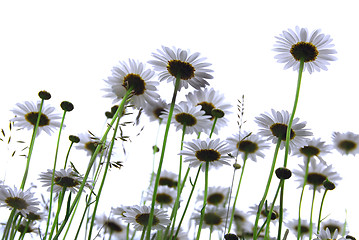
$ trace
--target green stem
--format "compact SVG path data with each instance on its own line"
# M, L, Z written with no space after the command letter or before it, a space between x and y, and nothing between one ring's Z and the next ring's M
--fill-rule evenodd
M8 235L10 231L12 223L13 222L16 211L16 209L13 209L10 214L4 230L2 240L4 240L8 238Z
M66 169L67 163L69 157L70 151L72 147L74 142L71 141L71 143L69 147L68 151L66 155L64 166L64 169Z
M43 107L44 100L42 98L40 105L37 118L37 121L34 127L30 144L29 149L25 171L20 188L22 190L24 190L24 188L27 178L29 170L30 161L32 154L33 149L35 141L36 135L40 121L42 107Z
M275 166L277 157L281 142L281 139L278 139L278 142L277 142L274 154L271 168L267 183L262 199L259 205L256 217L255 224L253 230L253 240L257 240L257 232L259 217L261 213L262 209L268 193L272 178L274 171Z
M150 240L151 231L152 227L154 213L154 209L155 205L158 186L161 172L164 159L164 157L167 141L170 126L177 95L178 90L181 79L179 74L176 78L176 80L174 90L170 107L165 131L164 136L161 153L161 157L160 158L154 187L153 192L153 196L151 205L151 209L148 222L146 240Z
M209 163L210 162L206 161L205 170L205 186L204 193L203 206L201 210L201 215L200 222L198 227L196 240L199 240L200 238L201 231L204 219L205 213L205 209L207 204L208 186L208 177Z
M325 189L325 191L323 195L320 207L319 215L318 220L317 232L319 235L321 221L322 207L323 209L324 200L327 193L328 189ZM343 235L345 234L344 232Z
M239 181L237 188L236 193L234 200L232 209L231 216L228 228L228 233L230 233L232 224L233 222L235 211L235 209L239 193L239 191L241 184L244 171L246 162L248 156L248 152L246 152L244 156L242 170L241 168L241 173Z
M59 216L63 201L66 190L66 187L63 187L63 189L59 196L58 201L58 206L54 220L51 230L50 234L49 235L49 239L51 239L54 232L56 226L57 228L58 224L58 220Z
M312 239L313 227L313 222L312 218L313 214L314 204L316 189L317 186L314 186L313 189L313 195L311 207L310 218L309 234L309 239Z
M57 240L68 220L69 216L77 205L77 203L79 200L81 196L91 170L94 163L96 159L97 155L102 147L102 144L105 143L107 136L113 125L115 121L120 114L121 113L122 114L125 104L132 90L133 89L128 89L121 103L114 116L115 116L112 120L100 141L100 142L95 151L92 155L82 182L77 193L73 202L69 210L68 214L65 218L60 227L58 233L54 236L54 240Z
M300 198L299 205L298 219L297 234L297 240L301 237L301 211L302 201L304 193L304 190L307 183L307 179L309 168L310 157L307 158L305 173L303 184L303 185Z
M279 193L279 190L282 189L282 186L284 182L285 181L281 179L280 181L277 189L273 200L271 206L271 207L267 214L266 227L265 235L265 239L269 239L269 233L270 223L272 218L271 218L275 203ZM277 240L280 240L280 238L277 238Z

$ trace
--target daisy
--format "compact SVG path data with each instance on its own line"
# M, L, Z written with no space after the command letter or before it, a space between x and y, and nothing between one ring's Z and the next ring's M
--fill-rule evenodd
M208 138L205 140L195 139L190 142L184 142L184 150L181 150L180 154L185 156L184 162L189 162L189 167L197 167L203 163L208 162L210 167L218 168L224 164L229 165L228 161L232 158L228 154L231 150L226 143L217 139L213 140ZM202 168L203 172L206 168Z
M330 146L325 144L325 142L321 141L320 138L316 139L314 138L310 140L307 140L305 144L302 147L294 149L293 154L294 155L302 156L306 158L307 159L313 157L317 157L322 163L326 163L325 162L322 157L322 155L329 153L331 148Z
M227 210L225 208L213 206L214 205L208 205L205 210L204 218L203 223L203 228L209 228L214 230L223 231L226 220L226 215ZM195 225L199 225L199 224L201 217L201 211L197 211L193 213L191 218L195 221Z
M102 216L96 216L95 220L97 225L99 229L104 229L104 233L106 234L108 233L111 237L115 236L120 239L122 237L123 239L126 235L127 231L126 226L122 225L118 219L112 217L108 217L104 214L100 215Z
M208 188L207 199L207 204L217 206L221 204L225 204L229 194L229 188L218 186L216 187L210 187ZM198 194L197 201L203 201L204 197L204 193L203 193L199 195Z
M320 29L313 31L310 35L306 28L300 28L296 26L295 30L289 29L281 34L277 39L275 46L274 51L281 52L274 57L281 63L286 63L283 69L287 69L293 66L293 70L299 70L300 60L303 59L304 63L304 68L303 70L307 69L310 74L315 71L327 70L327 65L329 65L329 61L335 61L337 58L331 54L337 54L337 51L333 49L334 45L335 44L331 44L332 40L329 35L327 35L320 33Z
M275 223L277 222L272 220L277 220L279 217L279 210L280 210L279 206L277 206L275 205L271 214L271 222ZM269 211L271 208L272 207L271 204L268 204L267 209L266 211L265 206L262 210L260 216L262 219L266 219ZM250 207L251 210L247 212L250 214L256 215L259 207L260 206L256 204L256 205ZM286 211L285 209L282 211Z
M39 210L37 206L39 203L35 197L34 199L34 193L30 193L30 189L23 191L14 187L14 189L8 188L0 188L0 207L6 207L10 209L14 209L18 212L19 212L24 216L25 216L31 212L35 212Z
M340 233L341 233L345 235L349 233L348 229L346 228L344 233L343 233L344 225L346 225L342 222L335 220L331 219L323 222L321 226L323 230L324 229L329 229L329 230L332 235L335 231L336 230Z
M356 155L359 151L359 135L351 132L344 133L334 132L332 136L334 147L337 151L343 155L346 154L346 155L351 154Z
M108 93L105 96L113 99L113 103L120 101L124 97L126 92L132 87L131 95L131 101L137 108L141 108L147 105L151 100L159 98L159 94L156 93L157 89L158 82L149 80L156 74L152 70L148 69L145 70L145 64L139 63L132 59L129 59L129 65L125 62L120 62L119 66L115 66L112 70L112 76L108 77L105 81L108 85L106 89L102 89Z
M162 123L162 119L161 115L166 111L164 110L168 110L169 106L164 100L160 99L157 99L146 105L143 109L144 109L144 113L148 116L150 121L156 121L160 120Z
M265 140L261 139L261 137L255 134L246 131L242 131L244 132L237 133L227 139L228 144L233 147L234 151L233 149L232 153L235 157L239 154L240 154L244 160L246 153L248 158L255 162L257 161L257 156L263 158L264 158L264 153L263 155L262 150L269 148L269 145L267 145Z
M212 111L213 109L217 109L220 110L226 115L230 113L229 109L232 107L230 104L224 103L224 95L218 92L211 88L211 89L206 88L204 89L197 90L186 95L187 101L194 105L195 106L199 105L201 106L201 110L205 111L205 115L211 116L210 117L210 121L211 119L212 123L215 118ZM228 120L227 119L222 117L223 118L217 118L214 133L218 134L218 129L219 129L224 126L227 125Z
M285 224L292 234L293 233L296 237L298 234L298 230L299 228L298 224L298 220L292 220L290 221L289 221ZM310 225L307 220L305 220L301 219L301 225L300 227L301 231L301 235L309 237L310 229ZM312 228L315 229L315 225L314 224Z
M204 62L205 58L199 58L200 54L197 52L193 54L190 54L189 51L184 50L175 48L172 49L168 47L162 46L162 50L158 49L158 53L153 53L152 56L157 60L153 60L147 61L154 66L154 70L159 72L159 80L162 81L167 80L167 82L175 82L177 76L179 76L181 80L179 84L178 90L180 91L182 87L187 89L189 84L197 90L210 84L205 80L214 78L209 73L214 71L206 68L212 64Z
M237 235L242 236L246 233L250 232L251 231L253 227L251 223L248 219L248 215L242 211L235 209L234 215L233 217L233 221Z
M330 232L328 228L325 230L321 230L319 234L314 233L316 234L318 238L312 239L315 240L345 240L345 238L343 237L338 236L338 230L334 230L336 231L332 234Z
M310 161L309 168L308 167L307 185L309 185L309 189L315 189L320 192L324 188L323 183L323 181L327 179L337 185L337 181L341 179L341 178L338 173L334 171L332 165L328 166L321 162L317 163L316 161ZM296 170L298 169L293 170L293 174L297 176L298 177L297 182L298 180L300 184L301 185L297 187L299 188L303 187L304 180L306 167L305 164L304 165L300 165L298 166L302 169L300 170Z
M18 127L22 127L27 129L32 130L36 124L39 113L40 107L40 101L36 104L32 102L26 101L23 103L16 103L17 108L11 110L16 116L9 121L14 121L14 126ZM56 129L60 127L61 123L58 120L62 118L59 114L54 113L55 108L44 104L41 110L41 114L38 128L36 136L37 136L42 132L40 131L45 131L49 135Z
M92 155L96 150L97 147L100 143L100 139L94 136L87 133L86 134L80 133L79 136L80 140L79 144L75 146L76 149L85 150L87 154L87 156L92 156ZM100 150L100 152L104 150L104 148L103 146Z
M55 171L54 178L53 192L58 193L62 191L64 187L68 190L75 194L79 189L83 180L83 178L76 173L70 168L66 169L68 170L62 169L58 170L60 171ZM48 187L48 191L52 190L51 189L51 185L53 170L48 169L47 172L43 172L40 174L39 181L44 182L43 187ZM91 186L87 181L85 185L89 188L91 188Z
M164 207L171 207L173 206L176 199L177 193L177 192L175 189L167 187L168 186L159 186L157 190L156 197L156 202L161 208ZM150 200L151 201L153 197L153 189L152 189L146 198L146 200Z
M259 134L265 137L269 137L267 139L272 141L276 145L279 139L281 142L280 148L283 149L285 145L287 128L289 123L290 115L288 111L283 111L279 112L272 109L271 112L272 114L267 113L255 118L255 121L262 129L259 130ZM306 122L299 122L299 118L294 118L292 124L290 134L289 149L289 153L291 149L297 148L305 143L306 138L305 137L313 135L310 131L304 128L306 126Z
M183 130L184 124L187 128L185 129L187 134L192 134L194 131L197 135L199 132L208 131L211 127L211 123L209 120L209 116L204 115L205 112L201 110L201 106L193 106L186 102L181 102L175 105L173 113L172 122L176 127L176 131ZM163 119L167 119L169 112L167 109L164 114L160 115Z
M125 216L124 214L131 208L128 206L123 206L114 208L112 206L111 210L113 214L119 216L123 217Z
M36 225L32 222L28 223L27 221L23 220L22 221L19 225L17 229L18 232L23 233L25 233L23 232L30 234L33 240L33 236L31 235L35 234L38 235L39 233L39 228L35 226ZM26 232L25 231L26 228Z
M172 172L166 171L168 170L164 170L160 172L159 186L166 186L170 188L176 188L178 184L178 175Z
M136 230L143 230L144 227L147 226L150 214L151 208L151 207L146 206L142 206L134 205L136 206L129 207L125 213L123 219L127 222L133 224ZM158 209L154 209L152 228L159 230L164 230L171 222L167 214L164 210Z

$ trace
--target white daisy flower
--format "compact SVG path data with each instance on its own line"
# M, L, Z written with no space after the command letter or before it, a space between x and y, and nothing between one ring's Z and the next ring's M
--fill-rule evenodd
M170 188L166 186L158 186L157 192L156 195L156 204L157 204L162 208L173 207L174 204L176 199L177 194L177 190L173 189L175 188ZM148 192L148 197L147 195L146 200L152 201L153 195L153 189L152 189Z
M212 89L204 88L206 89L202 89L191 92L186 95L187 101L191 103L195 106L199 105L202 107L201 110L205 111L205 115L211 116L210 117L210 121L211 119L212 123L215 118L215 117L212 112L213 108L221 111L224 115L225 116L230 113L229 109L233 106L224 102L224 95L219 93L219 92L211 88ZM222 117L221 118L217 118L215 128L213 133L218 134L218 130L222 127L227 125L228 120L226 118Z
M79 144L76 145L75 148L81 150L85 150L87 154L87 156L92 156L92 155L95 151L97 147L100 143L100 139L88 133L84 134L85 133L81 133L77 136L81 139L80 140ZM103 146L100 150L100 153L103 149L104 151L104 147Z
M17 229L17 231L21 233L30 234L31 238L34 239L34 234L37 235L39 234L39 228L35 226L35 223L33 222L29 222L29 224L26 220L22 220ZM25 231L26 228L26 233Z
M300 228L301 230L301 234L302 238L307 237L309 238L310 229L310 225L307 220L305 220L301 219L301 224ZM285 223L285 224L290 231L288 231L296 236L298 235L299 226L298 224L298 220L292 220ZM313 225L312 229L316 229L315 225Z
M328 228L325 230L322 229L319 234L317 234L315 233L317 237L318 238L312 239L315 240L345 240L345 238L343 237L338 236L338 230L334 230L336 231L332 234L330 232Z
M146 106L149 102L160 97L157 92L156 94L158 82L149 80L156 74L152 70L148 69L145 70L145 64L137 62L133 59L129 59L129 65L125 62L120 62L119 66L115 66L112 70L112 76L108 77L108 79L104 81L108 84L107 88L102 89L108 93L104 97L114 98L113 103L120 101L124 96L128 89L133 88L131 94L131 101L137 108L141 108Z
M345 223L342 222L337 220L331 219L330 219L322 222L321 227L323 229L329 229L330 233L333 234L334 234L335 230L336 230L340 233L344 235L348 234L349 232L348 228L347 227L345 228L344 225L345 227ZM345 230L345 232L343 232L344 228L346 229Z
M335 44L331 44L332 40L329 35L327 35L320 33L320 29L313 31L310 35L306 28L300 28L296 26L295 30L289 29L285 31L278 37L276 37L278 40L275 45L274 51L281 52L274 57L281 63L285 63L284 69L287 69L293 66L293 70L299 70L300 60L303 59L304 63L304 67L303 71L307 69L310 74L315 71L327 70L327 65L329 65L329 61L335 61L337 58L331 54L337 54L337 51L333 49L334 45Z
M336 132L334 132L332 136L334 147L337 151L343 155L347 154L345 155L351 154L356 155L359 151L359 135L351 132L342 133Z
M26 101L23 103L16 103L17 108L11 110L16 116L9 121L14 121L14 126L18 127L22 127L32 131L36 124L39 113L40 107L40 101L36 104L32 102ZM41 114L38 128L36 136L37 136L42 132L40 131L45 131L49 136L55 129L60 128L61 122L57 120L63 118L58 114L54 113L55 108L44 104L41 110Z
M79 189L82 183L83 179L83 178L76 173L70 168L66 169L60 169L59 171L55 171L54 175L54 179L53 192L58 193L62 191L65 186L66 190L70 190L71 192L75 194ZM39 181L44 182L43 187L48 187L47 191L51 191L51 186L53 170L48 169L47 172L43 172L40 174ZM88 181L87 181L85 185L86 187L91 188L91 186Z
M266 140L264 140L259 136L255 134L245 131L235 134L231 137L227 138L227 141L230 146L233 146L234 151L233 149L232 154L237 157L240 153L243 159L247 153L248 154L248 158L255 162L257 161L257 156L262 158L266 155L263 154L262 150L269 148L269 144L266 144Z
M320 140L320 138L316 139L314 138L310 140L307 140L305 144L299 148L295 148L293 152L293 156L294 155L302 156L307 159L313 157L317 157L322 163L326 163L325 162L322 157L322 155L324 155L328 153L330 153L331 147L330 145L326 145L325 142Z
M126 237L127 229L127 227L121 224L120 220L116 218L112 217L109 217L104 214L100 215L102 216L96 216L95 221L98 228L98 229L102 229L104 230L104 234L107 235L107 234L112 237L116 237L118 239L122 239Z
M321 162L317 163L314 159L313 161L310 161L308 171L307 181L307 185L309 185L309 189L315 189L320 192L322 188L323 189L324 189L323 182L327 179L336 185L338 180L341 180L341 178L337 172L333 170L332 164L328 166ZM294 169L292 173L298 177L297 181L301 184L297 188L302 188L303 186L306 169L305 163L304 165L300 165L298 166L302 169L300 170Z
M204 115L205 112L201 110L201 106L193 106L186 102L183 101L175 105L173 112L172 122L176 127L176 131L183 130L183 126L186 125L186 134L192 134L194 131L197 135L200 132L204 132L211 128L211 123L209 120L209 116ZM167 119L169 112L167 109L164 114L160 115L163 119Z
M119 216L124 217L125 215L123 214L127 213L125 212L131 208L130 206L122 206L118 207L115 208L113 207L112 206L111 210L113 214Z
M202 163L208 162L210 168L212 167L217 168L223 165L223 164L230 165L229 162L231 158L228 154L231 150L226 143L218 139L213 140L207 138L206 140L194 139L190 142L184 142L184 150L181 150L180 155L186 156L184 162L189 162L189 167L198 167ZM205 167L201 168L204 172Z
M203 228L210 228L213 230L223 231L227 216L227 209L222 207L217 207L212 205L208 205L205 210L204 218L203 223ZM191 219L195 220L195 225L198 226L201 218L201 212L202 211L198 210L192 214Z
M4 188L0 188L0 207L6 207L10 209L16 209L16 211L21 213L24 217L31 212L35 212L39 210L40 210L37 206L40 202L34 197L34 193L30 193L30 189L23 191L14 187L14 189L10 188L8 188L2 187Z
M226 200L228 199L229 193L229 188L227 187L218 186L216 187L210 187L208 188L207 199L207 204L216 206L225 204ZM197 200L203 203L204 195L204 193L198 195Z
M166 170L162 170L160 174L159 185L160 186L166 186L170 188L176 188L178 184L178 176L177 174Z
M162 81L167 80L167 82L171 82L175 83L176 77L179 76L181 80L179 84L178 90L180 91L182 87L188 89L188 84L197 89L204 87L210 84L205 80L214 78L209 73L214 71L206 68L212 64L204 62L205 58L199 58L200 54L197 52L193 54L190 54L189 51L184 50L175 48L172 49L168 47L162 46L162 50L158 49L158 53L154 53L151 55L157 59L153 60L147 61L154 66L154 70L159 72L159 80Z
M273 144L277 144L278 140L282 141L280 147L282 150L285 146L287 128L289 123L290 115L288 111L284 111L279 112L272 109L270 114L268 113L262 114L258 117L255 118L255 121L262 129L259 130L259 134L265 137L268 137L268 140L272 140ZM292 124L290 135L289 148L289 153L291 149L297 148L305 143L306 138L305 137L313 135L310 131L303 128L306 126L306 122L299 122L299 118L294 118Z
M124 220L128 223L129 223L133 224L135 229L141 231L144 227L148 225L149 217L150 217L151 207L146 206L142 206L134 205L136 206L129 207L125 213L124 214L123 220ZM171 223L167 214L164 210L158 209L154 209L154 212L152 225L152 229L163 230Z
M169 105L165 101L161 99L156 99L158 100L155 100L145 106L144 107L144 113L148 116L150 121L156 121L161 120L162 123L162 118L161 116L165 111L169 109Z

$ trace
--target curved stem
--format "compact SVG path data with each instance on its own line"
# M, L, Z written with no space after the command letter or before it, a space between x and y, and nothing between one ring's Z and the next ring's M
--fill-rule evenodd
M328 190L329 189L325 189L325 191L323 195L320 207L319 215L318 220L317 233L319 234L320 229L321 219L322 210L324 202L325 197Z
M281 179L280 181L277 189L273 200L271 204L271 207L267 214L265 237L265 239L269 239L269 230L271 218L275 203L279 193L279 190L282 189L282 186L284 182L285 181ZM280 240L279 236L277 239Z
M303 184L303 185L300 198L299 205L298 219L297 232L297 240L301 237L301 209L302 201L304 193L305 185L306 187L308 173L309 167L310 157L307 158L305 173Z
M205 214L205 210L207 202L208 186L208 175L209 163L210 162L206 161L205 170L205 184L204 195L203 206L201 210L201 215L200 222L198 227L196 240L199 240L200 238L201 231L204 219Z

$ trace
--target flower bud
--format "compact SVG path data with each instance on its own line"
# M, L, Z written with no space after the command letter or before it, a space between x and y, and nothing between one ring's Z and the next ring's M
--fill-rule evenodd
M38 94L39 97L44 100L49 100L51 98L51 94L49 92L42 90L44 91L40 91Z
M286 168L282 167L278 168L277 168L275 172L276 175L279 179L284 180L285 180L290 178L292 174L290 170Z
M80 138L74 135L70 135L69 138L70 141L76 143L80 142Z
M74 105L70 102L66 101L62 101L60 105L63 110L66 111L70 112L71 111L74 109Z
M327 179L323 181L323 186L326 188L324 189L330 190L334 190L335 188L335 184Z

